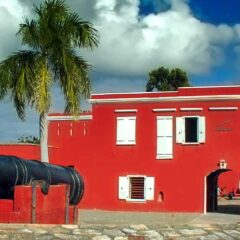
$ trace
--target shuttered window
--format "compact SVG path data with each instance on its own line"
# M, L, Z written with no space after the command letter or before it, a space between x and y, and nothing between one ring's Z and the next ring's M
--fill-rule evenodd
M129 195L130 199L135 200L144 200L145 198L145 177L130 177L129 180Z
M133 175L134 176L123 176L119 177L119 199L124 199L130 201L138 201L153 200L154 198L154 177L150 177Z
M136 142L136 117L117 117L117 139L116 141L118 145L128 145L135 144Z
M179 143L204 143L205 141L206 136L205 135L205 117L187 116L185 117L177 117L176 120L176 142Z
M172 117L170 116L158 116L157 119L157 159L168 159L173 157L173 130Z

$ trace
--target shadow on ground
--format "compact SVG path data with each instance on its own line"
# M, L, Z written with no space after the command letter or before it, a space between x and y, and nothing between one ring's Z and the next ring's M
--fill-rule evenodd
M238 198L230 200L229 199L221 198L218 201L218 208L217 212L220 213L227 214L231 214L240 215L240 199Z

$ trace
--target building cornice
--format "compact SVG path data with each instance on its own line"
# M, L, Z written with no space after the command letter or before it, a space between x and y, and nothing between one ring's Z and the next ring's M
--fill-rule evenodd
M65 121L70 120L68 121L77 120L92 120L92 115L83 115L79 116L48 116L47 119L49 121Z
M114 98L94 99L89 99L88 102L92 104L98 104L117 103L133 103L152 102L182 102L187 101L185 102L192 101L223 101L236 100L240 100L240 95L202 95L198 96L185 96L157 97L148 97L130 98L126 97L122 98Z

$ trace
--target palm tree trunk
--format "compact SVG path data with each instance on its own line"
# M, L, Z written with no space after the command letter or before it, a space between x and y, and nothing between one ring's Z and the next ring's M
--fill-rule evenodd
M41 114L40 115L39 124L40 130L39 128L40 134L40 147L41 161L44 162L49 162L48 151L48 126L47 113L43 113Z

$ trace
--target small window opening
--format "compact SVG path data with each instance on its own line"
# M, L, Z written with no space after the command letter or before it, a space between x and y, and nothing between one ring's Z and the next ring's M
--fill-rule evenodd
M57 127L57 134L59 137L60 133L60 124L58 122Z
M185 118L185 142L188 143L193 143L198 142L198 118L192 117L187 117L189 118Z
M158 195L158 202L163 202L164 200L164 194L161 190Z
M145 198L145 177L130 177L129 186L129 193L130 199L139 200L144 200Z

